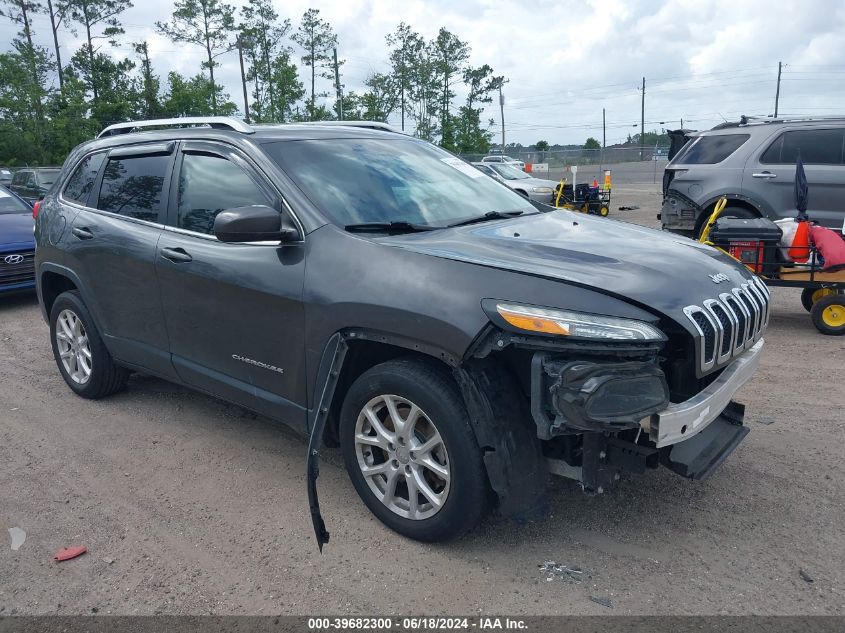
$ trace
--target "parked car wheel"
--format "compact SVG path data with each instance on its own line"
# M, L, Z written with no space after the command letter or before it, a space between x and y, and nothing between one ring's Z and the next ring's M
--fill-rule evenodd
M480 451L457 387L448 373L433 365L413 359L401 359L383 363L362 374L351 386L345 398L340 417L340 441L346 467L358 494L371 511L388 527L409 538L427 542L449 540L476 526L488 508L489 487Z
M831 294L823 297L817 300L814 304L811 311L811 317L814 324L819 331L827 335L841 335L845 334L845 295L837 294Z
M841 294L842 291L831 288L806 288L802 290L801 301L804 308L811 313L814 303L823 297L836 294Z
M52 347L56 362L62 376L70 388L80 396L91 399L98 399L116 392L125 387L130 371L115 364L104 344L88 310L77 291L68 291L59 295L52 306L50 317L50 327Z

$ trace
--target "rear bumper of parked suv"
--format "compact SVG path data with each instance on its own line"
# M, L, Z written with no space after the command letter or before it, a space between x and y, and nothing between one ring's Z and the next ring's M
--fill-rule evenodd
M700 207L690 199L674 191L670 191L665 194L659 218L660 218L663 229L673 231L693 231L698 217L701 212Z

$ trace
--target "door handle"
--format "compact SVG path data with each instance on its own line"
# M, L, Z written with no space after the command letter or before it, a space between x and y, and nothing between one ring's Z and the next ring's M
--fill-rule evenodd
M89 240L94 238L94 234L90 229L83 227L73 227L71 233L76 237L81 240Z
M765 179L772 179L777 178L777 174L772 173L768 171L766 171L759 173L752 173L752 177L756 178Z
M183 249L181 248L164 248L160 251L163 258L175 263L187 263L192 261L192 256Z

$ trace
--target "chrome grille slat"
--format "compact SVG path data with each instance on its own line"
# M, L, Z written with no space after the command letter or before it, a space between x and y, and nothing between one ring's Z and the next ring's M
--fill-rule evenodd
M696 331L695 342L698 370L702 375L722 366L754 345L762 335L768 323L770 310L768 290L760 279L754 278L747 282L719 295L718 299L707 299L700 305L691 305L684 308L684 312Z

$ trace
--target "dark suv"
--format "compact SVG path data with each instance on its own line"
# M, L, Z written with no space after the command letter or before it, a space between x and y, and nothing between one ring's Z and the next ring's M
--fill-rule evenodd
M13 173L10 189L30 204L34 204L38 200L50 189L60 173L59 168L22 168Z
M71 152L57 184L44 199L36 221L38 291L59 370L71 390L86 398L101 398L123 388L132 370L157 375L280 420L308 437L308 493L319 544L327 540L316 496L318 450L323 443L340 446L352 483L373 514L398 532L420 540L446 539L472 527L494 503L506 515L541 509L548 472L574 478L590 493L606 492L624 472L640 472L663 465L687 478L706 478L744 437L743 407L731 399L758 367L769 311L768 290L741 265L716 250L677 236L534 204L444 150L375 124L251 126L230 119L208 118L115 125ZM133 128L171 123L207 126L134 132Z

